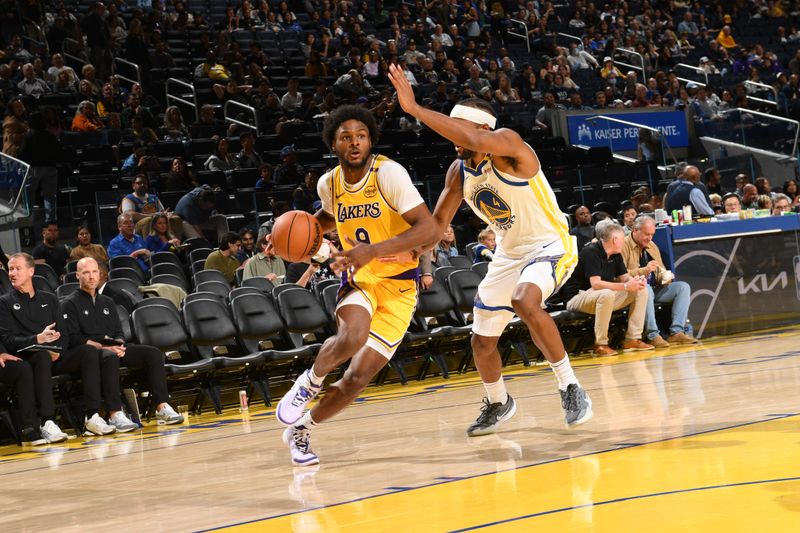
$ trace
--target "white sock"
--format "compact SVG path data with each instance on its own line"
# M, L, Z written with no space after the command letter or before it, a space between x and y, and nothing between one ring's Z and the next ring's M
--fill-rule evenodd
M508 396L502 376L499 380L493 383L489 383L483 382L489 402L493 404L496 403L505 404L508 398Z
M580 385L574 373L570 363L568 355L565 353L564 358L556 363L549 363L556 376L558 383L558 388L563 391L567 389L568 385L573 384Z
M321 387L327 374L320 376L317 375L314 370L313 366L308 370L308 375L312 385L316 387Z
M294 425L295 428L303 427L307 429L310 429L317 425L317 424L313 419L311 415L311 411L309 409Z

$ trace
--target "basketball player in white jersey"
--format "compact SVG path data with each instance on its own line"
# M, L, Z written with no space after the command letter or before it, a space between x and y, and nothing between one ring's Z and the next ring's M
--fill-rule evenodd
M574 374L555 323L543 305L546 299L557 291L573 272L578 260L575 239L569 235L565 217L558 208L555 197L542 172L536 153L517 133L509 129L495 129L496 119L490 106L480 99L470 99L455 105L449 117L416 104L412 88L398 67L392 64L388 73L404 110L456 145L457 158L450 166L434 214L442 232L451 221L463 198L496 234L496 250L486 276L479 286L474 305L473 333L471 343L474 360L487 393L480 416L467 430L469 437L493 433L498 425L514 415L516 408L513 398L507 393L501 373L501 360L497 345L500 335L515 314L524 321L532 337L556 375L566 422L570 426L584 423L593 416L591 401Z

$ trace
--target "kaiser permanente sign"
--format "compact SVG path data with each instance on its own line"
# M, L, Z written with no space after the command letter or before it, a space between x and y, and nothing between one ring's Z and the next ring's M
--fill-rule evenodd
M636 126L630 126L599 119L591 119L599 114L596 109L576 112L570 112L566 117L568 140L570 144L594 147L609 146L614 152L625 151L637 151L639 130ZM689 135L685 112L672 110L646 111L629 110L621 112L607 113L602 113L602 116L622 120L655 128L661 131L671 148L680 148L687 147L689 143Z

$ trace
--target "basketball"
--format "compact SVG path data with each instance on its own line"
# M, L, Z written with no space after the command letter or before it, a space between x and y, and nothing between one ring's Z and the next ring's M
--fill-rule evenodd
M323 241L322 229L315 216L303 211L294 210L281 215L275 222L272 229L272 242L276 255L289 262L295 262L306 261L317 253Z

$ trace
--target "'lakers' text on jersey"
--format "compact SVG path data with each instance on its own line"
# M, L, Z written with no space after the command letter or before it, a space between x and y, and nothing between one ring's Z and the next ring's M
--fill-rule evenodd
M568 227L565 218L558 208L555 196L541 170L531 178L524 179L501 172L494 166L492 155L487 155L475 169L471 168L462 161L462 173L464 197L474 212L484 220L496 234L497 246L507 257L520 257L535 249L545 246L552 242L560 242L565 250L570 249Z
M395 162L383 156L372 156L366 176L356 184L346 184L342 170L339 165L321 178L318 190L325 211L335 218L338 232L342 246L345 250L351 247L346 241L345 236L356 242L373 243L384 241L411 228L401 214L422 203L422 199L404 168ZM394 277L416 269L417 261L385 262L375 260L362 269L377 277L384 278Z

